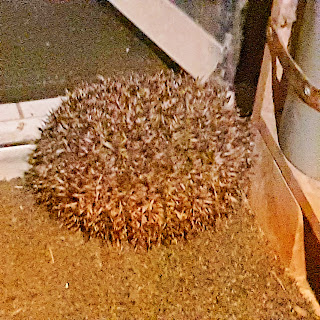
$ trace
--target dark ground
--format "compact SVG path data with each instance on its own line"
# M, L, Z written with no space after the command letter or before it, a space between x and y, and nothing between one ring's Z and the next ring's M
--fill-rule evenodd
M85 242L81 234L68 231L57 221L50 218L50 213L35 204L32 196L23 186L23 180L19 179L0 183L0 319L156 319L160 320L183 319L241 319L245 320L316 319L295 285L285 273L271 248L255 223L254 215L246 208L242 208L227 220L219 221L216 232L205 232L185 243L164 247L155 248L148 252L136 252L131 248L126 247L121 250L111 247L95 239ZM120 22L114 11L81 1L56 5L40 0L19 1L1 0L1 21L9 27L3 29L4 83L0 92L2 102L49 97L64 93L64 89L84 79L91 80L97 72L105 75L124 74L132 72L153 72L166 66L151 49ZM61 54L61 47L68 49Z
M12 0L0 0L0 9L1 42L0 60L1 67L0 80L0 103L47 98L65 94L65 87L70 89L82 81L89 81L94 79L98 73L105 76L127 74L131 72L153 72L165 67L167 62L170 67L178 67L169 59L137 29L119 14L107 0L30 0L26 1ZM219 41L223 43L225 34L229 32L232 24L231 17L231 1L219 0L200 0L192 2L188 0L176 0L177 5L203 27Z
M123 20L108 2L103 2L103 6L97 2L81 0L62 3L51 3L45 0L30 0L26 1L6 0L1 0L0 7L1 38L2 42L1 47L2 79L0 83L0 103L47 98L65 94L65 88L71 88L82 81L89 81L95 78L98 73L106 76L126 74L133 72L153 72L165 67L163 61L159 59L156 53L148 48L148 41L141 41L141 35L131 26L123 24Z

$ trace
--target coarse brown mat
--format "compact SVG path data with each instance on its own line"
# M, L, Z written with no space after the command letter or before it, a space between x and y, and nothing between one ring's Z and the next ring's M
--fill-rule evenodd
M73 233L59 226L58 222L50 218L48 212L35 204L31 194L24 189L22 180L0 183L0 238L2 247L0 253L0 319L177 319L287 319L316 319L295 285L285 273L271 248L255 223L255 218L248 208L240 210L228 219L219 222L215 232L205 232L185 243L155 248L149 251L135 251L127 246L121 251L96 240L85 241L79 233Z

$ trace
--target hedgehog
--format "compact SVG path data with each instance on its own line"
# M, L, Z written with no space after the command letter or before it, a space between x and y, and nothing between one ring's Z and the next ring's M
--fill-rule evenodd
M59 108L50 114L41 131L41 135L29 160L31 168L26 174L26 183L33 190L37 202L43 204L71 230L80 230L88 237L97 237L119 246L125 243L148 249L156 245L173 243L207 229L213 228L217 218L230 215L244 200L248 187L250 169L252 165L253 136L249 120L238 116L236 109L228 107L227 88L218 81L211 81L204 84L184 73L176 74L171 71L148 75L132 75L126 78L105 78L100 75L94 83L85 83L69 93Z

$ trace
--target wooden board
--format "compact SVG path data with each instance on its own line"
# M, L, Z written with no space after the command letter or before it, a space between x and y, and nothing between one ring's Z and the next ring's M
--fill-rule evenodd
M249 199L252 208L262 229L271 242L274 248L280 257L283 264L290 272L295 277L306 277L303 238L303 218L301 209L282 175L281 171L264 141L259 131L256 136L256 147L257 160L251 180L251 187Z
M206 81L216 68L218 63L222 61L223 53L223 46L177 7L168 0L109 0L118 10L138 27L147 36L173 60L194 77Z
M271 58L268 46L266 46L258 85L252 119L254 126L257 130L257 138L256 151L259 155L252 181L252 186L249 201L257 217L262 229L276 250L283 264L295 279L305 297L311 301L317 314L320 315L320 307L317 301L320 297L320 244L319 201L312 201L312 197L319 197L319 185L310 183L310 179L301 176L288 162L279 146L275 114L275 106L279 104L278 96L274 94L272 80L276 77L280 80L282 76L282 67L276 64L275 69L271 68ZM287 13L293 14L286 6L295 5L295 1L285 0L275 0L273 4L272 21L278 28L278 32L284 44L288 43L291 31L291 23L295 20L290 16L286 25L281 22ZM314 293L310 290L307 279L313 289Z

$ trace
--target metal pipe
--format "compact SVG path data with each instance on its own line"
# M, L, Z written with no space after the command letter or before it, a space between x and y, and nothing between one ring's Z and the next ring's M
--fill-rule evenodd
M315 179L320 180L320 113L318 109L318 99L319 91L315 88L320 87L320 0L308 0L305 9L302 26L300 31L295 61L305 73L312 84L311 87L305 86L302 96L297 91L300 85L290 86L284 109L280 123L279 136L279 140L281 148L290 162L305 174ZM313 107L308 101L314 101Z

